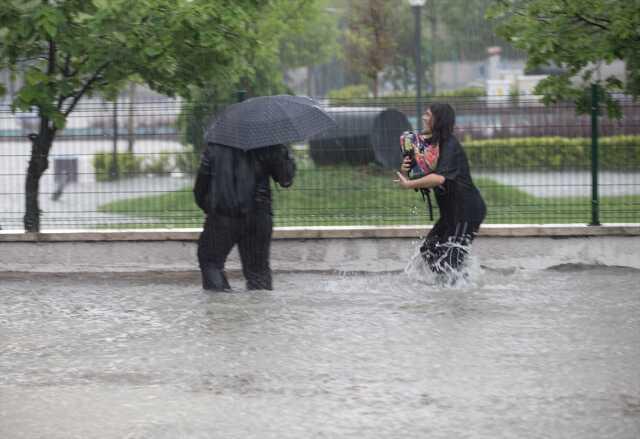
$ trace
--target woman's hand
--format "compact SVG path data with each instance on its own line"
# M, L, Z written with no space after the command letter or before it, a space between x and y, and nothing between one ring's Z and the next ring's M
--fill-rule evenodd
M394 182L398 183L402 188L407 189L411 189L412 187L411 180L410 180L401 172L396 172L398 179L394 180Z
M408 174L410 170L412 160L410 156L405 156L402 163L400 167L400 171L397 173L398 179L393 181L399 184L402 188L409 189L411 188L411 182L408 178Z
M411 157L407 156L405 156L402 163L400 168L400 172L405 176L408 176L411 166Z
M439 174L431 173L420 178L412 180L409 180L407 176L406 176L400 172L397 172L398 179L393 181L399 184L402 188L409 189L430 189L441 185L445 183L445 177Z

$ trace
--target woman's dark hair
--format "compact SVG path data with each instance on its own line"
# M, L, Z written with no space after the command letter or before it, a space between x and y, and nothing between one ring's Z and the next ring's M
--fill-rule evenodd
M433 127L432 132L432 142L435 144L442 145L453 135L453 131L455 124L455 113L451 105L444 103L432 103L429 108L432 114Z

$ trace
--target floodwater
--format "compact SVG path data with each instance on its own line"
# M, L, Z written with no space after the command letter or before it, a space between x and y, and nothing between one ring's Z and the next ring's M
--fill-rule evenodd
M542 271L476 269L468 281L446 288L416 274L275 273L275 291L245 292L240 277L230 279L237 293L205 293L199 287L197 273L91 274L0 274L0 437L9 439L132 438L526 438L640 438L640 271L617 267L565 266Z

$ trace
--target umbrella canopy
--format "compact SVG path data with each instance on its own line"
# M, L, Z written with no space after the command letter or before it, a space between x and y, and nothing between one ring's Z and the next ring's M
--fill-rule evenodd
M286 144L307 139L327 129L335 127L335 122L326 112L321 109L315 101L307 97L284 95L276 95L251 98L245 101L228 106L208 127L205 136L205 140L210 143L216 143L241 149L248 150L276 144Z

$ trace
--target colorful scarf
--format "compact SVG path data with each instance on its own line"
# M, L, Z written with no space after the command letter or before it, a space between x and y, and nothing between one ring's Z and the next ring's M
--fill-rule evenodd
M439 146L430 143L431 139L422 134L411 131L406 131L400 137L400 143L403 154L411 156L414 160L414 164L411 168L409 174L409 179L417 179L434 172L437 166L439 155Z

